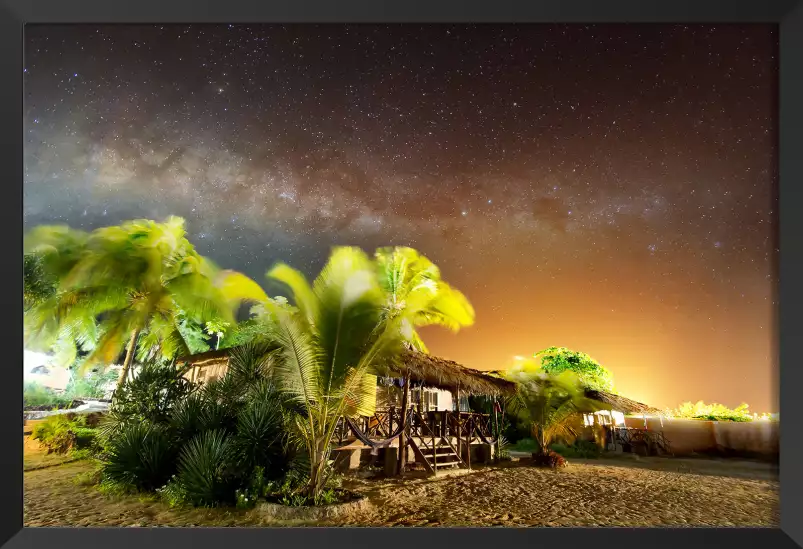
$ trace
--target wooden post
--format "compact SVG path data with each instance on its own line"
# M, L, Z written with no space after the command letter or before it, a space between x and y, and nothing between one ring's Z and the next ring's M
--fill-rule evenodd
M407 420L408 415L409 381L409 374L405 373L403 380L403 389L401 411L401 423L403 427L399 438L398 459L396 467L396 471L397 475L401 475L405 467L406 449L407 439L406 435L409 428Z
M431 436L433 461L433 468L437 473L437 451L435 434L432 423L430 421L429 426Z
M474 426L473 420L473 416L469 415L468 418L467 444L467 461L466 461L469 471L471 468L471 440L473 432Z
M495 446L492 450L494 454L494 461L497 462L499 461L499 451L500 433L499 426L496 409L497 405L497 399L495 396L492 402L494 422L494 428L496 432L496 442Z
M460 405L460 391L459 386L456 389L455 396L457 404L457 417L456 421L457 425L457 452L460 459L462 460L462 446L461 442L462 428L462 423Z

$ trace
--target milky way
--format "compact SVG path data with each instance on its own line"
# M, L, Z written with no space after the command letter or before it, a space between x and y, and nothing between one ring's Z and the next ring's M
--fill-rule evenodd
M477 325L457 335L433 329L424 333L432 351L477 368L499 368L513 355L528 354L554 344L586 351L611 369L622 392L661 406L699 398L774 410L774 330L777 34L771 26L551 25L492 26L28 26L25 31L25 224L62 223L87 229L138 217L183 216L197 248L223 266L244 271L261 282L269 265L281 259L314 276L332 245L412 245L441 266L444 277L466 293L477 309Z

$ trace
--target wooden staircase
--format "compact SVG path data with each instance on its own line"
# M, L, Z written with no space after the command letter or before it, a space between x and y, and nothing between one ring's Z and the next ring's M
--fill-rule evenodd
M412 448L417 462L421 463L429 473L434 474L439 470L459 468L465 467L465 463L456 450L448 440L443 437L435 437L431 439L426 438L419 438L418 443L415 438L410 438L410 445Z

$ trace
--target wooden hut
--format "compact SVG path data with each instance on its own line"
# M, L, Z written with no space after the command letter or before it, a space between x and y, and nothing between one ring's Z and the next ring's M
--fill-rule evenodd
M364 449L372 456L385 455L386 466L400 472L411 462L417 462L430 472L435 472L438 467L470 467L472 458L486 461L492 458L501 418L490 414L480 414L469 411L465 399L470 395L482 395L497 398L515 393L515 383L461 365L455 362L414 351L406 351L387 363L377 365L377 408L373 417L343 418L335 436L335 441L339 451L356 453L358 457L351 456L348 461L353 467ZM181 358L177 361L190 366L185 375L190 381L203 383L224 376L228 368L231 350L223 349Z

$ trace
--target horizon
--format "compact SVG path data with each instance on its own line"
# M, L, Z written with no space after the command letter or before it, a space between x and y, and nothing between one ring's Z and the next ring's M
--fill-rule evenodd
M662 409L700 400L734 407L746 401L753 412L778 412L775 301L777 246L776 32L771 25L210 25L66 26L28 25L26 38L24 227L63 223L87 230L136 218L162 220L171 213L186 219L189 241L220 266L244 272L275 296L263 273L280 260L315 277L333 245L357 245L370 253L380 246L405 245L418 249L442 270L443 279L467 295L477 312L476 324L455 334L431 327L421 331L431 353L480 370L501 369L512 360L555 345L586 353L611 371L620 394Z

